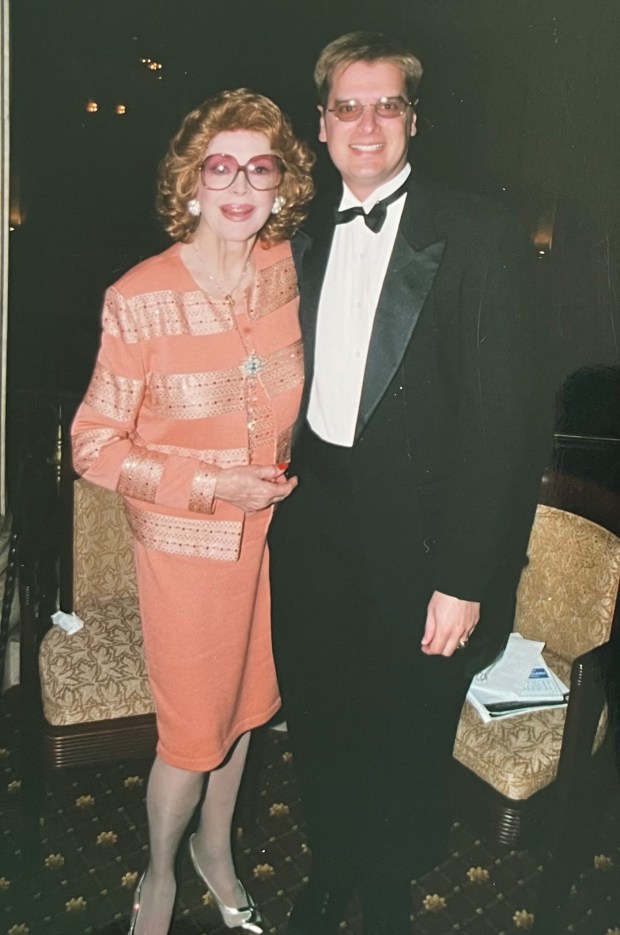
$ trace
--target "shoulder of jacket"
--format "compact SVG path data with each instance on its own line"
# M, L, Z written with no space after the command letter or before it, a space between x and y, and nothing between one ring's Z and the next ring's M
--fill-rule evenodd
M145 259L132 267L109 288L129 298L145 291L154 291L160 288L169 288L171 275L174 271L178 261L177 245L175 244L160 253Z

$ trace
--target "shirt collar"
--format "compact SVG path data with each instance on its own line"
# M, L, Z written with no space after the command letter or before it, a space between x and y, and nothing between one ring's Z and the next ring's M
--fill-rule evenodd
M388 196L398 189L408 177L411 172L411 165L407 162L402 170L393 178L384 183L372 192L364 202L360 202L353 194L346 184L343 181L343 192L339 208L341 210L360 205L367 212L380 200Z

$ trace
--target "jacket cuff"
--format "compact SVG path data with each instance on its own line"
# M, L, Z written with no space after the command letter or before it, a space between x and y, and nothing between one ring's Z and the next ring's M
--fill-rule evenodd
M190 491L189 504L189 510L193 512L206 513L213 513L214 507L214 500L216 481L221 469L213 464L201 462L193 478Z

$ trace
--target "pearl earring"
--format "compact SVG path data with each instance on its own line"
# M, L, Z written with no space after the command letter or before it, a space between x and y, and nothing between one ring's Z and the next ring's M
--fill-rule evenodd
M200 201L196 198L187 201L187 209L190 215L194 217L200 216L201 212L201 208Z
M286 203L284 197L280 196L276 196L274 200L271 212L274 216L275 215L279 214Z

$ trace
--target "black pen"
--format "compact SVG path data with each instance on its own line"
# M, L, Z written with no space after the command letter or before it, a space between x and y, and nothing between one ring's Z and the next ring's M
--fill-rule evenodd
M557 706L568 702L569 694L567 691L561 699L553 700L535 701L535 700L524 702L519 700L485 704L484 706L491 715L517 710L542 707L547 706Z

